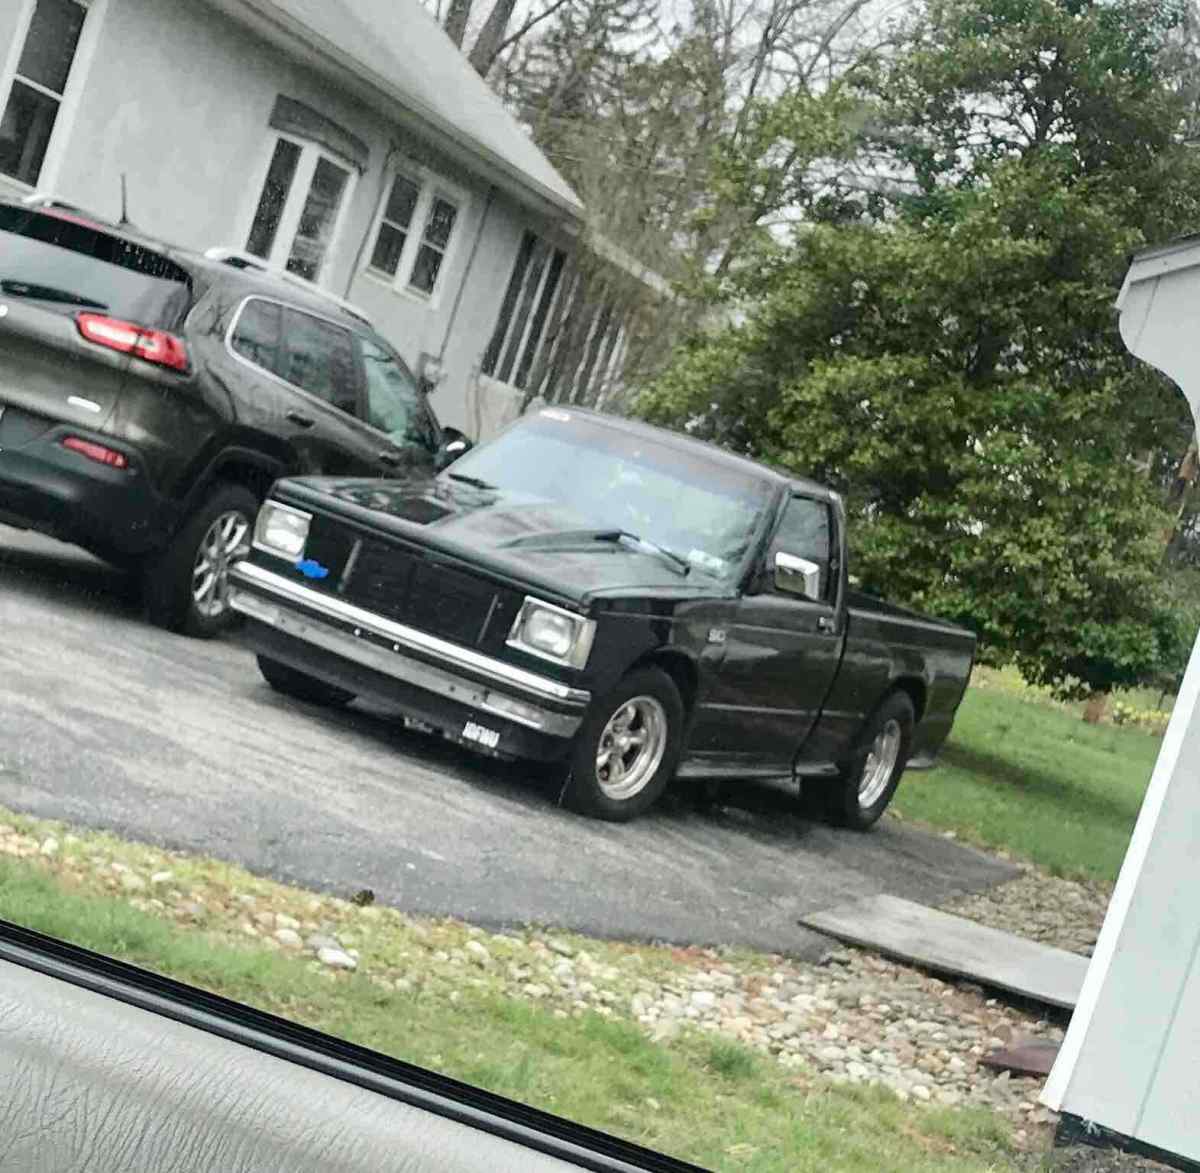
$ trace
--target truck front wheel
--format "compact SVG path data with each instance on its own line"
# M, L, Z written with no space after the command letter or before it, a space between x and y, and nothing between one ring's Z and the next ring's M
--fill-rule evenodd
M658 668L648 667L632 671L613 691L594 704L579 731L572 751L569 774L562 801L581 813L607 821L624 822L646 811L660 796L676 770L681 748L685 709L678 689L671 677Z
M895 691L888 695L869 720L861 743L865 748L844 766L838 780L831 784L827 793L827 812L832 822L859 830L867 830L879 819L891 801L906 766L911 751L915 717L912 701L905 692Z

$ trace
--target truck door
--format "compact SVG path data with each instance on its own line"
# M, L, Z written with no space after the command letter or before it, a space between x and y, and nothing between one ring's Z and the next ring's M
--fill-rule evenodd
M839 667L845 626L838 610L839 572L834 556L837 546L833 515L828 502L796 494L789 498L752 589L737 604L732 625L727 631L725 656L717 675L714 704L724 716L725 745L704 747L729 756L730 765L778 767L781 773L790 773L799 748L815 722ZM817 598L810 599L777 586L775 567L779 552L817 566Z

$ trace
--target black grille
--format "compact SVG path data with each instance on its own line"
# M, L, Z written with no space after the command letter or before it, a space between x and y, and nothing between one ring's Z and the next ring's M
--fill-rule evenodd
M479 643L488 622L498 612L510 613L512 605L507 592L479 578L427 559L427 557L365 538L349 573L337 588L347 601L418 629L471 647Z

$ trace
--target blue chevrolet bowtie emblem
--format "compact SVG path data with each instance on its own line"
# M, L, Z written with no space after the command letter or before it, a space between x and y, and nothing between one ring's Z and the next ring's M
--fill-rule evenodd
M325 567L315 560L307 559L298 561L295 565L297 570L310 579L315 579L320 580L326 578L330 573L329 569Z

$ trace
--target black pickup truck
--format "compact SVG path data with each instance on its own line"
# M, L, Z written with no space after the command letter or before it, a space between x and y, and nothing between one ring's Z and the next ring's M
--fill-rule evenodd
M575 409L547 408L527 417L439 474L388 480L297 478L278 481L258 516L251 554L232 568L230 605L243 616L264 677L276 690L309 701L338 705L359 695L394 704L411 721L495 756L563 761L568 770L563 799L585 814L612 820L630 819L651 805L673 777L718 780L798 776L817 786L832 818L863 830L879 819L909 761L929 763L946 738L969 679L976 642L971 632L856 594L848 586L844 505L831 490L658 428Z

